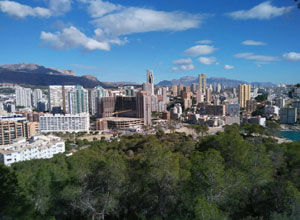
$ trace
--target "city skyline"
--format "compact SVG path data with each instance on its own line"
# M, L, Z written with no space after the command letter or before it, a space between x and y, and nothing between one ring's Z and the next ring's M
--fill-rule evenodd
M33 63L64 69L74 70L78 75L90 74L95 76L101 81L125 81L144 82L145 69L152 69L155 74L155 84L162 80L178 78L189 75L197 77L198 73L205 73L209 77L223 77L248 81L269 81L275 83L294 83L300 80L300 75L296 73L300 66L300 46L298 42L300 31L297 27L297 22L300 17L300 13L294 1L244 1L216 2L191 0L187 3L178 0L161 2L149 1L126 1L76 0L22 1L0 1L0 22L1 44L0 65L24 62Z

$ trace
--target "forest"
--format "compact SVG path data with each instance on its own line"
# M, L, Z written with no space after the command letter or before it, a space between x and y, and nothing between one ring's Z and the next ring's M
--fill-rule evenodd
M224 132L220 132L214 135L201 135L197 138L181 133L175 133L165 134L161 129L154 135L142 135L122 136L119 141L108 142L104 140L88 142L89 147L68 157L62 154L46 160L35 160L17 163L10 167L0 166L0 219L11 220L27 220L31 219L40 220L114 220L118 219L137 220L252 220L295 220L300 218L300 142L278 144L264 129L253 125L241 126L226 126Z

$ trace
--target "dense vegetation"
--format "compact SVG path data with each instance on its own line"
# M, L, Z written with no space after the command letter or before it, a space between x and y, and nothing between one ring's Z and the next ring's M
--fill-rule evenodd
M158 220L162 219L183 220L241 220L267 219L276 220L295 220L300 218L300 142L278 144L271 138L265 135L257 136L252 133L265 133L261 127L247 125L242 128L235 126L226 127L225 131L212 136L199 137L199 140L181 133L164 134L161 130L155 135L141 135L125 136L119 141L109 143L103 140L90 142L88 149L82 150L69 157L60 155L48 160L36 160L19 163L10 168L0 166L0 210L2 219L44 219L49 220L62 219L149 219Z

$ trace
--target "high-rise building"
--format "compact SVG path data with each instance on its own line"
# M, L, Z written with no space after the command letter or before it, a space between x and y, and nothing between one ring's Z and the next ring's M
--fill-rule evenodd
M96 86L98 87L93 88L90 93L90 102L89 100L90 106L90 113L93 115L95 115L97 111L97 100L100 98L104 97L108 97L108 91L102 87L100 86Z
M24 123L10 120L6 120L4 121L0 121L0 145L2 145L11 144L13 141L14 140L21 137L24 137Z
M125 96L130 97L135 97L136 93L135 92L134 86L126 86L125 89Z
M205 91L206 95L206 103L209 104L211 103L212 99L211 89L209 88L208 87Z
M81 86L76 86L75 88L68 92L69 96L69 106L68 104L69 109L69 113L72 114L87 113L89 112L88 103L88 91Z
M173 85L172 88L173 96L177 96L178 94L178 90L177 85Z
M200 91L205 92L206 86L206 74L200 74L198 75L199 87Z
M62 89L62 110L67 114L71 113L71 109L69 108L71 108L70 97L69 95L72 90L73 92L76 88L76 86L70 85L66 86L63 86ZM79 86L80 87L82 88L83 87Z
M31 108L32 106L32 98L31 100L32 90L29 88L17 87L15 92L16 96L16 105L19 106L27 107Z
M42 100L42 90L40 89L34 89L33 93L32 94L32 103L35 108L37 108L37 105L40 100Z
M65 112L63 113L70 113L69 104L69 92L74 89L75 89L75 86L66 86L56 85L52 85L50 86L49 87L48 97L49 101L49 111L53 111L53 109L57 109L59 108Z
M139 118L143 118L144 122L144 125L151 125L152 121L151 120L152 111L151 113L151 96L150 92L146 91L142 91L138 93L137 94L136 100L137 110L137 117Z
M243 84L244 85L239 85L238 88L239 91L238 100L241 108L245 108L246 106L246 102L251 99L251 85Z
M147 83L151 84L150 85L150 89L151 89L150 91L151 95L154 95L154 76L153 71L149 70L147 70Z
M59 108L63 109L63 101L62 90L62 86L58 85L50 85L48 89L48 97L49 111L51 111L56 107L61 107Z

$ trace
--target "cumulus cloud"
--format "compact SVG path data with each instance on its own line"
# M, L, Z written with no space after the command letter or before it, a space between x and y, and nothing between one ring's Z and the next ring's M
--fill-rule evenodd
M181 65L177 67L173 67L172 70L175 71L185 71L194 70L195 68L196 67L192 64L188 64L186 65Z
M211 40L201 40L196 42L198 44L211 44L214 42Z
M197 60L202 64L207 65L211 65L212 64L217 63L217 59L214 57L201 57Z
M71 0L51 0L47 1L49 5L49 8L36 7L32 7L27 5L21 4L17 2L13 1L6 0L4 1L0 1L0 11L14 17L23 19L29 16L36 17L40 17L47 18L51 16L58 16L63 14L70 10L71 6Z
M192 64L192 59L188 58L186 59L180 59L173 61L173 64L176 65L183 65Z
M235 54L234 57L242 59L250 60L254 60L254 61L266 63L274 61L276 61L281 60L278 57L272 56L259 55L252 53L238 53L240 54Z
M229 13L227 14L234 19L239 20L257 19L262 20L267 20L276 17L281 16L290 12L293 8L293 6L283 7L277 7L272 5L270 1L266 1L248 10L242 10Z
M214 46L206 45L198 45L194 46L184 51L185 54L189 56L194 56L207 55L212 53L216 50L217 50Z
M290 53L284 53L283 56L284 59L290 61L300 61L300 53L292 52L288 52Z
M72 26L64 29L60 32L52 33L42 31L40 37L46 45L48 45L53 48L58 49L69 49L79 47L83 48L83 49L88 51L97 50L103 50L108 51L110 50L110 46L108 42L102 42L98 41L93 38L88 37L74 26Z
M227 65L227 63L224 67L225 69L230 70L230 69L234 69L234 66L230 65Z
M262 46L267 44L264 42L251 40L247 40L242 42L243 45L254 46Z
M51 12L49 9L38 7L33 7L35 8L25 5L23 5L19 3L12 1L0 1L0 11L14 17L19 18L24 18L28 16L37 17L49 17L51 16Z

